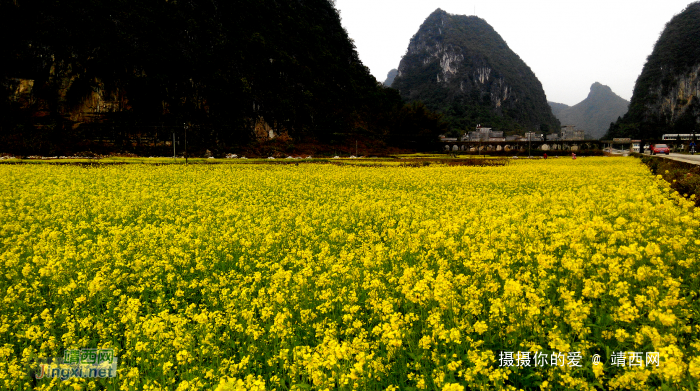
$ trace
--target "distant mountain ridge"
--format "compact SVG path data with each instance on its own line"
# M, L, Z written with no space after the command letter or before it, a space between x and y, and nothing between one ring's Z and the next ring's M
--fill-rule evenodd
M700 2L695 2L690 4L680 13L672 18L666 25L636 82L628 113L610 127L606 137L631 137L643 139L660 138L663 133L685 133L700 132L700 43Z
M563 125L576 125L577 128L582 129L593 137L598 138L603 137L612 123L622 116L627 113L629 102L613 92L611 88L596 82L591 85L589 94L586 99L573 106L569 106L564 104L553 102L549 102L553 112Z
M548 101L548 103L550 106L554 115L561 120L559 117L559 113L563 112L562 111L571 107L565 104Z
M429 108L441 112L451 128L452 134L472 129L478 124L516 133L532 130L551 131L558 130L560 124L548 104L542 85L530 68L508 46L501 36L485 21L475 16L452 15L438 8L424 22L411 40L406 53L400 63L397 75L391 87L398 89L402 97L410 101L423 101Z
M395 78L398 74L398 70L396 69L392 69L392 70L388 72L387 77L383 84L388 87L392 87L391 86Z

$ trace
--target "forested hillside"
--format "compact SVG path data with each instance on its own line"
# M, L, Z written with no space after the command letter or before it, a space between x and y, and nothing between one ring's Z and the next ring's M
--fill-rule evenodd
M190 124L190 144L194 147L221 149L250 142L256 129L288 134L292 137L311 137L322 143L340 139L352 133L392 143L422 145L440 131L438 119L430 112L405 106L396 92L381 86L360 61L355 48L341 24L338 12L328 0L254 1L236 1L202 0L145 2L141 1L67 0L59 2L44 0L3 0L0 4L0 32L2 36L0 78L4 91L0 112L3 144L27 152L49 153L97 139L109 139L116 145L128 147L131 133L152 133L157 129L181 129L184 123ZM427 115L425 119L407 123L430 123L433 129L399 129L395 124L412 115Z
M700 1L691 4L667 23L636 82L628 113L618 121L611 125L606 137L658 138L664 133L681 133L700 132Z

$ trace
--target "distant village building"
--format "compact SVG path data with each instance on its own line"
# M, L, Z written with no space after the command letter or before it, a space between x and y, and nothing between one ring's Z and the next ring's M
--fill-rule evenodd
M630 152L636 153L640 153L644 152L642 147L641 140L634 140L630 138L613 138L613 140L603 140L603 147L604 151L614 154L621 154L625 156L629 155Z
M543 134L537 134L533 132L526 132L522 140L520 141L544 141L544 137Z
M489 135L489 141L505 141L504 132L502 131L491 131Z
M561 127L561 139L565 141L577 141L584 140L584 130L579 130L575 129L575 125L566 125Z
M493 131L492 128L477 126L476 131L472 131L463 135L460 141L505 141L503 131Z
M640 153L641 151L641 140L631 140L631 151L635 153Z

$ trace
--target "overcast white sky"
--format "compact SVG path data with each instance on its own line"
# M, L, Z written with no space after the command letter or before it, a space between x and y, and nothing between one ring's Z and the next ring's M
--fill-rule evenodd
M693 1L686 0L528 0L336 0L336 7L340 12L342 23L354 41L361 59L379 81L383 82L391 69L397 68L411 38L431 12L438 8L453 14L473 15L476 8L476 15L486 20L533 71L543 85L548 100L573 105L586 98L592 84L596 81L611 87L616 94L630 100L636 80L659 35L668 21Z

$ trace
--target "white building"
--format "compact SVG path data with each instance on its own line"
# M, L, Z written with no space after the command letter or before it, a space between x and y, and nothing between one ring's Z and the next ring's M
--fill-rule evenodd
M636 153L640 153L641 149L641 140L631 140L631 151Z
M503 131L493 131L492 128L482 127L479 125L476 130L463 135L461 139L463 141L504 141L499 139L504 138ZM497 138L499 140L493 140Z
M522 140L523 141L544 141L544 139L543 134L537 134L533 132L526 132Z
M561 127L561 139L565 141L577 141L584 140L584 130L579 130L575 129L575 125L566 125Z

